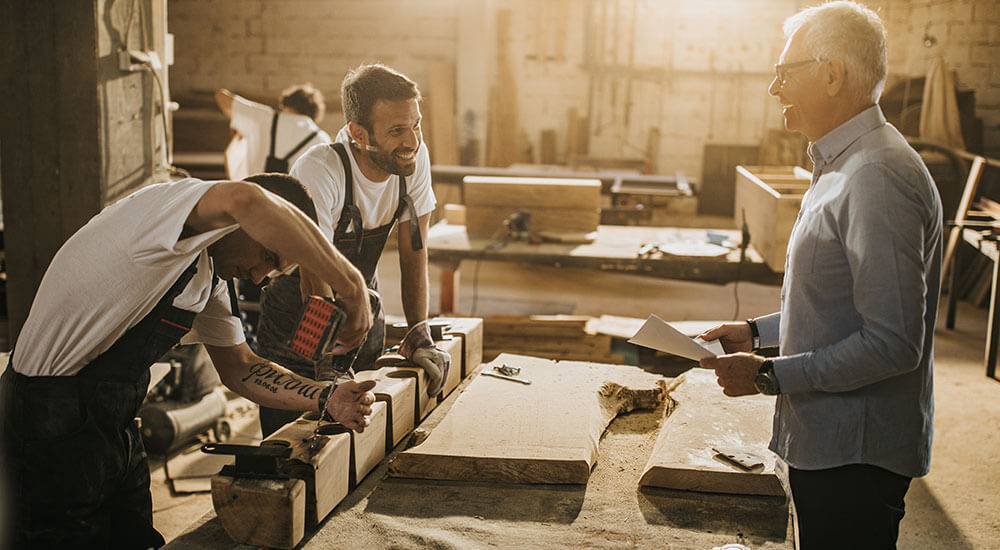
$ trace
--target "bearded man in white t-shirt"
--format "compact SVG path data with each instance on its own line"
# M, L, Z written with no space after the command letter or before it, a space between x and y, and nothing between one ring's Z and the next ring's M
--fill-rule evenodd
M229 179L242 179L249 175L263 172L274 173L287 173L296 160L310 147L317 144L331 142L330 136L317 125L322 120L325 110L325 104L322 92L307 83L293 86L282 91L278 103L279 109L275 110L268 106L245 98L225 89L216 90L215 98L220 110L229 118L234 140L229 147L240 149L240 154L227 156L227 171Z
M334 143L313 146L292 165L291 174L304 184L314 199L320 230L363 274L369 288L377 292L376 268L388 235L398 221L397 233L403 310L409 327L399 352L425 370L428 381L425 391L432 396L439 393L450 366L450 355L434 346L428 325L428 261L424 241L436 202L431 186L429 153L421 132L420 93L415 81L382 64L361 65L348 73L342 84L341 93L346 125L340 130ZM323 282L305 273L275 278L263 289L256 350L262 355L304 376L313 375L316 367L289 350L286 343L294 328L303 295L330 295ZM372 369L384 346L384 319L378 299L373 299L374 326L363 346L354 354L334 359L333 371ZM261 427L266 436L294 419L294 414L261 407Z
M106 208L66 241L50 262L0 382L0 453L6 490L0 497L8 540L0 540L2 548L73 548L144 549L165 543L152 524L149 467L135 419L150 382L149 366L177 342L204 344L225 386L262 405L299 411L321 411L351 429L363 432L374 401L371 382L328 385L305 379L258 356L247 346L235 307L231 279L242 278L258 283L270 273L298 264L335 289L349 315L338 342L347 349L359 345L372 324L363 276L327 241L314 222L313 204L303 186L287 175L267 174L240 181L207 182L191 179L148 186Z

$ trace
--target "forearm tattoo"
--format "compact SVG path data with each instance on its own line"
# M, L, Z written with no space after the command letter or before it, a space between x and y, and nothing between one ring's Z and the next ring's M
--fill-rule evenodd
M249 374L241 380L263 387L272 393L277 394L279 389L291 391L308 399L317 399L324 386L314 382L302 379L295 375L279 370L275 364L268 362L260 362L252 365L249 369Z

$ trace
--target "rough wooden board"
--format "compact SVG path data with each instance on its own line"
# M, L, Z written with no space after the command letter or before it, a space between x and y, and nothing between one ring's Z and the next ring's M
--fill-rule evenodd
M327 438L326 442L317 454L310 450L311 440L317 425L316 421L301 418L288 424L267 438L264 444L280 444L285 441L292 449L291 457L285 461L281 469L293 477L301 479L306 483L306 518L309 525L317 525L347 494L350 487L350 475L351 437L343 428L333 424L324 424L324 429L335 429L337 433L321 436Z
M226 533L238 543L287 549L295 547L304 536L306 508L306 483L299 479L274 480L270 479L247 479L219 475L212 477L212 495L214 508Z
M468 207L488 206L492 207L509 206L516 208L529 206L538 207L585 209L595 209L600 207L601 182L597 179L544 178L526 177L476 176L466 176L463 181L464 204Z
M449 353L452 359L447 378L445 379L442 391L438 397L439 401L443 401L458 385L463 380L462 357L462 339L456 336L450 338L436 341L435 344L438 348Z
M390 476L415 478L522 483L586 483L597 455L598 441L612 418L602 406L598 392L606 380L637 388L653 388L662 377L648 373L636 367L565 361L561 362L503 353L483 369L488 369L501 363L522 368L518 376L533 381L530 385L484 376L473 379L453 405L449 413L423 443L398 455L389 465Z
M384 401L376 401L372 406L372 411L369 424L362 433L350 431L351 441L351 456L350 485L353 490L364 478L386 456L386 435L388 415L388 404Z
M484 324L482 318L466 317L442 317L438 319L451 323L450 327L443 332L447 334L460 335L462 339L462 359L461 370L463 379L476 369L482 361L483 335Z
M388 405L387 438L387 453L415 427L415 412L416 378L397 378L385 376L387 369L381 369L377 371L364 371L358 374L357 379L371 379L376 381L376 385L373 389L377 400L385 401ZM392 427L391 431L388 427L389 423Z
M684 381L671 394L677 405L663 424L658 438L639 484L643 486L706 492L752 495L770 495L779 496L784 494L774 470L775 456L767 447L770 437L775 397L760 395L733 398L725 396L716 382L714 371L694 368L684 374ZM748 472L716 456L713 447L720 449L738 449L762 458L765 466L758 471Z
M421 368L416 366L401 356L392 354L387 354L378 359L378 364L383 367L385 376L392 378L410 378L416 380L416 391L417 401L415 405L415 418L417 425L422 420L437 406L438 402L436 398L429 398L426 391L427 383L425 371Z

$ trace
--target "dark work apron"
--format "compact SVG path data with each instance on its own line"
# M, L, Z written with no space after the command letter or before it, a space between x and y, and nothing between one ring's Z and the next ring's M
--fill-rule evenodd
M283 157L275 157L275 150L277 125L280 113L275 112L273 116L270 135L270 147L269 154L265 160L265 172L289 173L289 159L300 150L318 134L314 131L301 141Z
M364 230L360 210L354 201L351 163L345 146L341 142L330 144L339 156L345 172L345 192L344 205L334 233L333 244L362 274L369 289L378 290L376 275L377 266L391 229L405 209L410 212L411 244L416 251L423 247L419 225L412 199L407 193L405 177L398 176L398 206L390 222L374 229ZM299 277L297 273L272 280L263 290L261 300L261 315L257 340L259 355L284 366L303 376L315 378L315 365L290 350L287 345L302 307ZM380 299L370 296L374 323L353 364L354 370L375 370L375 360L384 352L385 322ZM265 437L294 419L302 413L260 407L260 418ZM353 354L332 358L344 364L339 370L344 371Z
M161 546L165 541L153 527L148 463L135 418L148 390L150 378L149 366L175 345L189 331L196 313L173 307L173 302L196 273L196 262L189 266L147 315L115 341L112 346L72 376L24 376L13 371L14 358L0 381L3 410L3 439L4 469L10 473L7 485L15 516L8 526L16 528L13 547L62 548L144 548Z

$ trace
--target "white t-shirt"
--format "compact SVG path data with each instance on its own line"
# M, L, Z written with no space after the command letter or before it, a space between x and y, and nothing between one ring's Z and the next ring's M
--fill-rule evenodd
M265 171L266 159L270 151L270 136L272 122L275 111L267 106L235 95L231 109L231 127L242 135L246 150L246 162L241 169L230 165L229 178L234 179L242 179L249 175ZM313 132L318 132L308 143L288 159L289 168L311 145L331 142L330 136L318 127L312 119L304 115L292 113L281 113L278 118L275 148L275 156L282 159L300 142Z
M197 202L213 183L192 179L174 182L148 186L107 207L67 240L55 255L44 276L15 347L14 364L16 372L30 376L66 376L74 374L107 349L130 328L146 316L186 269L197 259L197 272L173 303L175 307L196 313L192 331L183 339L184 343L203 343L219 346L237 345L245 340L240 320L232 315L226 281L212 286L212 264L206 248L240 226L234 225L200 234L178 241L185 222Z
M312 147L291 167L290 174L300 180L310 193L316 206L319 228L332 243L335 229L343 208L345 193L345 175L340 158L332 146L325 144ZM354 188L354 202L360 208L364 230L374 229L390 222L398 206L399 193L397 176L393 175L383 181L374 182L364 176L357 164L346 125L337 134L336 141L345 144L350 159ZM429 213L435 209L436 201L431 185L430 160L426 144L422 142L418 148L415 172L406 178L407 192L412 199L418 217ZM405 208L398 221L409 221L410 215Z

